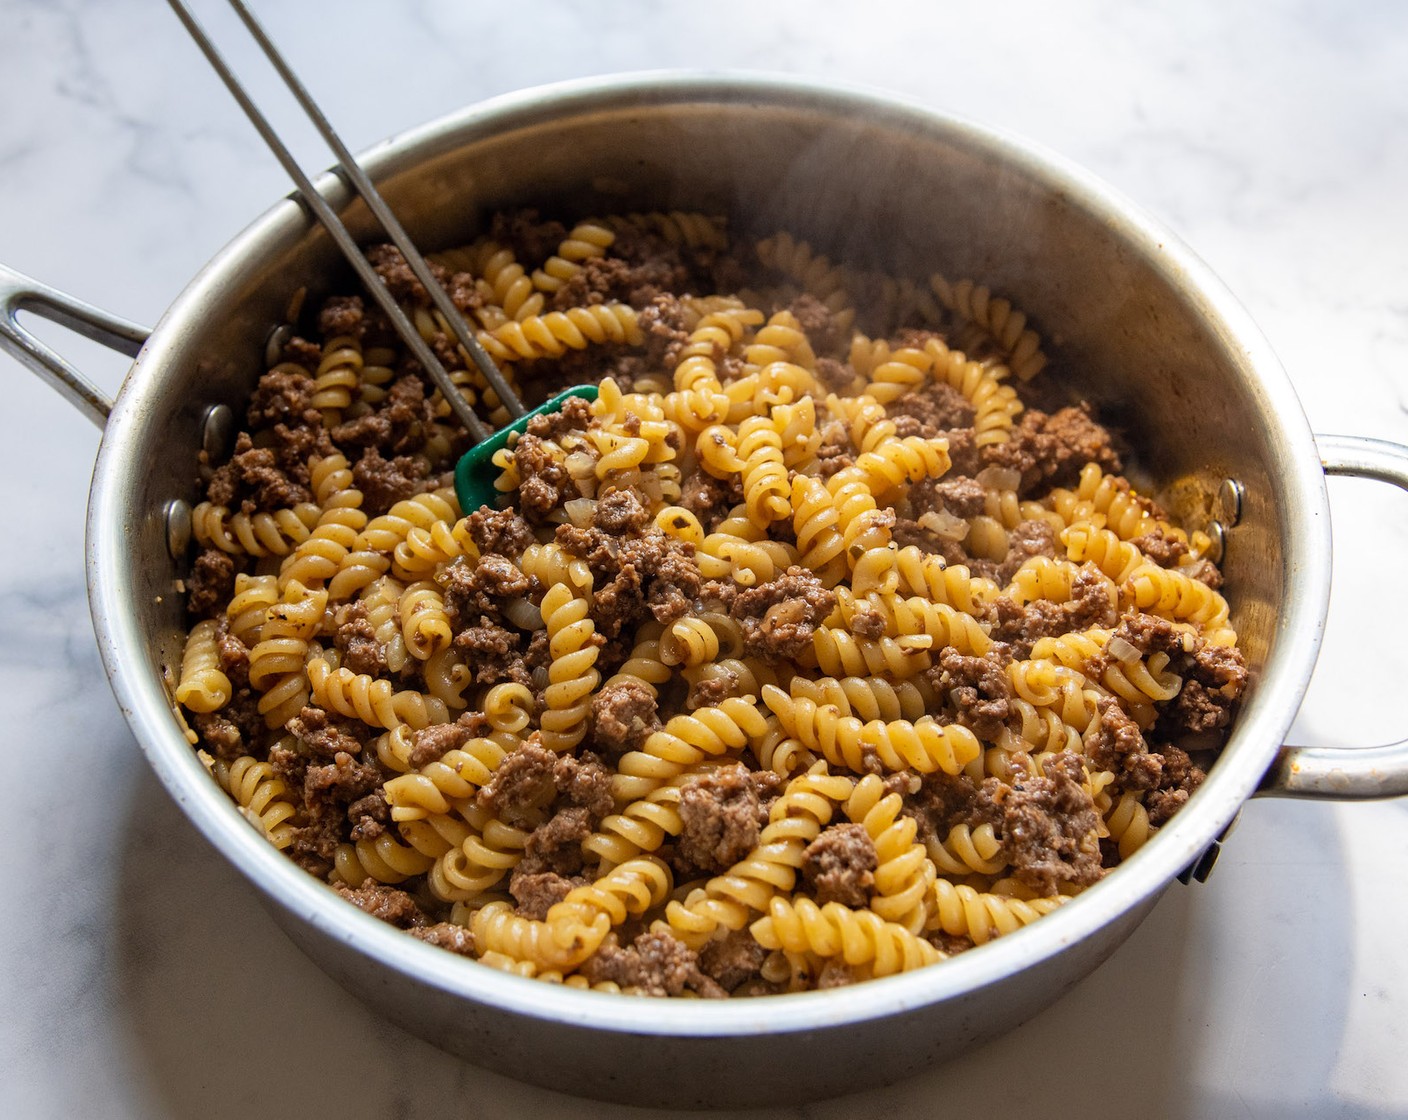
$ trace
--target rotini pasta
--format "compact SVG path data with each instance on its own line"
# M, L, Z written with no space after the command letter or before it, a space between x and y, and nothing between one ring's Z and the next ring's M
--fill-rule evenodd
M981 284L852 269L788 234L737 239L717 216L663 211L555 223L524 214L495 219L475 242L434 256L482 344L529 403L586 380L599 391L530 421L492 455L496 504L462 511L446 480L468 442L446 400L346 297L292 324L276 345L230 460L201 466L189 587L190 627L172 690L211 773L252 827L355 904L415 927L417 935L520 977L599 992L692 997L792 992L907 972L1021 930L1133 856L1194 791L1247 677L1206 533L1181 525L1129 484L1111 437L1083 408L1057 406L1058 385L1029 413L1019 390L1048 363L1032 323ZM418 334L447 359L454 388L493 427L509 414L430 302L396 284ZM377 246L370 257L388 277L399 268L395 251Z

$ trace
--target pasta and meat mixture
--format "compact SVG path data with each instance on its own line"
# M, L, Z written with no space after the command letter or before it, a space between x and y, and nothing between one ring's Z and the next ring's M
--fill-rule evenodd
M427 942L526 977L603 990L670 996L760 995L840 985L928 965L1017 929L1064 903L1134 853L1196 790L1247 677L1205 535L1186 532L1124 478L1120 441L1062 389L1024 316L984 288L934 277L919 284L837 265L788 235L733 239L721 218L647 213L566 225L521 212L499 215L479 242L433 258L448 291L528 402L587 381L601 392L538 418L497 458L499 507L459 510L451 472L468 439L374 306L348 294L296 315L253 394L229 460L201 464L187 642L175 693L214 777L270 842L353 904ZM463 358L397 251L373 249L375 266L475 407L496 424L508 416Z

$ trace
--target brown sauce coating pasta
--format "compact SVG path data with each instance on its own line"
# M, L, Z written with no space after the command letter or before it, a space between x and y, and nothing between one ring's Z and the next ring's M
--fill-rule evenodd
M499 216L481 241L436 259L449 291L528 401L581 381L601 382L601 396L539 419L497 461L503 508L459 511L447 482L466 438L377 314L353 294L330 298L257 384L232 458L204 468L189 599L192 628L178 690L214 772L255 828L349 901L427 941L503 969L573 986L652 995L757 995L844 984L931 964L1033 922L1128 858L1197 789L1247 678L1205 539L1187 533L1124 479L1118 441L1082 406L1027 408L1023 388L1047 363L1038 338L1012 306L970 283L900 281L836 265L788 236L732 241L722 220L687 214L628 215L567 226L521 213ZM502 409L459 356L394 250L378 248L373 259L470 400L492 417Z

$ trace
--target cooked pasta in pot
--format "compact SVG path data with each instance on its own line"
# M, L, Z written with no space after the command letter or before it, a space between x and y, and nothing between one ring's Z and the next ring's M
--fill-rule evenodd
M1207 538L1182 528L1125 480L1118 440L1080 403L1065 405L1036 335L1009 302L970 282L910 281L837 265L788 235L731 240L723 220L695 214L636 214L564 225L527 212L499 215L481 240L434 259L450 293L526 400L589 380L601 393L539 418L497 457L499 506L460 511L449 480L467 438L376 311L355 295L333 297L292 335L256 387L230 459L201 466L189 600L191 631L175 690L203 758L255 829L350 902L425 941L526 977L604 991L681 996L763 995L846 984L938 963L1046 915L1132 855L1197 789L1247 678ZM381 246L372 259L471 404L498 425L507 413L461 355L397 252Z

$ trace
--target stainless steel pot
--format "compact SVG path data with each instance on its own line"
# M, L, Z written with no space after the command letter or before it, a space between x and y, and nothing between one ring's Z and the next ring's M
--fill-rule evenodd
M741 229L789 229L837 259L909 275L975 276L1016 300L1049 339L1079 391L1132 432L1141 470L1186 520L1224 534L1226 591L1253 673L1228 747L1191 803L1115 874L1032 927L919 973L821 993L720 1003L628 1000L519 980L419 943L343 903L257 836L204 771L175 721L170 686L184 634L179 579L196 452L221 442L260 370L266 335L300 285L324 293L341 274L334 249L296 201L282 200L224 249L189 285L150 334L13 273L0 271L0 341L105 428L88 508L88 588L95 629L115 695L151 766L199 830L257 886L291 939L344 986L416 1035L503 1073L582 1094L637 1103L716 1106L807 1100L896 1079L1013 1027L1057 998L1115 950L1179 873L1204 874L1238 808L1255 793L1360 799L1408 793L1408 741L1370 750L1306 750L1281 746L1314 666L1328 601L1331 547L1324 474L1369 475L1408 490L1408 448L1365 439L1313 437L1278 361L1240 306L1178 239L1079 169L1015 139L911 105L793 80L650 74L566 84L496 99L382 144L362 158L419 244L433 248L471 239L494 209L527 204L569 216L648 209L724 210ZM56 320L137 357L112 404L16 321L22 309ZM348 195L331 175L319 187L339 206ZM371 235L358 205L348 213L354 232Z

